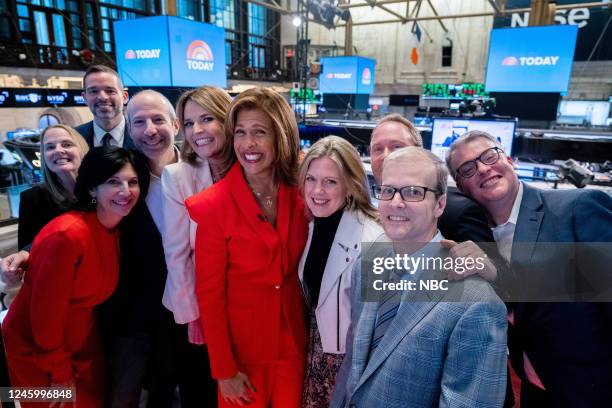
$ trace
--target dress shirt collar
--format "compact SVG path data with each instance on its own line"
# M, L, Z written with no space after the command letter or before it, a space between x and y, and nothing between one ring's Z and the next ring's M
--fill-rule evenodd
M121 122L116 126L108 132L100 127L94 120L93 124L95 141L94 139L94 147L102 146L104 137L106 133L110 133L112 138L111 144L114 146L123 147L125 124L125 118L122 114Z

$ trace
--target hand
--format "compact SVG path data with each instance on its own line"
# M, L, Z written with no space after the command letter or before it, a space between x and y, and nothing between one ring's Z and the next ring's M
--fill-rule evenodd
M72 389L73 397L72 401L62 400L63 399L54 400L49 403L49 408L66 408L73 407L73 401L76 401L76 384L74 378L62 383L52 383L50 387L53 388L58 388L64 390L68 388Z
M27 264L29 256L29 252L21 250L2 259L0 266L3 280L10 286L16 285L22 280Z
M476 244L470 240L460 243L450 240L445 239L441 241L442 247L449 249L449 255L456 260L462 258L464 272L460 273L453 270L448 271L448 276L449 280L462 280L474 274L478 274L483 278L489 282L494 281L497 277L497 270L495 266L490 260L484 251ZM465 268L465 259L473 259L472 268Z
M201 345L205 344L205 340L202 325L201 319L197 319L188 323L188 341L192 344Z
M221 393L225 401L229 404L237 404L242 406L251 404L254 400L256 389L251 384L246 374L239 372L233 377L218 380Z

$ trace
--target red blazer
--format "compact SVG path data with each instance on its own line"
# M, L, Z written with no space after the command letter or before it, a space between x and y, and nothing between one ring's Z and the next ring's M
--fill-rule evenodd
M297 266L307 238L308 230L303 201L297 188L281 184L278 194L277 224L276 229L266 221L242 173L241 166L237 162L224 179L202 192L187 199L185 203L191 217L198 225L195 244L196 270L196 293L205 330L213 376L218 379L231 377L236 374L241 363L269 363L277 361L282 356L305 354L308 340L305 306L297 274ZM281 339L281 313L292 339ZM281 343L294 345L296 350L281 350Z
M103 407L104 358L96 326L96 306L105 301L112 293L117 285L119 264L118 259L117 232L106 229L98 220L95 211L83 213L70 211L54 219L42 229L33 242L28 268L22 288L13 302L2 327L10 375L13 386L22 387L47 387L52 383L64 382L71 378L76 379L78 407Z

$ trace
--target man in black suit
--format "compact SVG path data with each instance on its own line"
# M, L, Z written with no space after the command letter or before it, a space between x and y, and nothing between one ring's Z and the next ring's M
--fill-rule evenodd
M459 192L453 187L448 188L446 208L438 223L438 227L445 238L458 242L472 241L477 242L493 242L493 238L483 209L474 201ZM390 114L379 121L372 133L370 145L372 170L377 183L381 183L382 166L384 159L391 153L399 148L411 146L423 147L421 135L412 123L398 114Z
M135 148L130 136L127 123L124 116L123 109L128 100L128 92L124 88L118 73L111 68L101 65L93 65L86 72L83 78L83 96L92 114L94 119L75 128L85 139L90 147L95 147L105 145L110 145L128 148Z

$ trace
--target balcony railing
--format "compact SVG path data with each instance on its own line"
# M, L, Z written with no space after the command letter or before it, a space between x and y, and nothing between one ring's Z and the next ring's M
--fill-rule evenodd
M42 68L83 70L89 65L94 64L102 64L115 66L114 55L109 58L103 54L99 53L92 53L93 59L83 58L80 50L74 48L18 43L14 42L0 41L0 54L2 57L0 64L4 66L12 66Z

